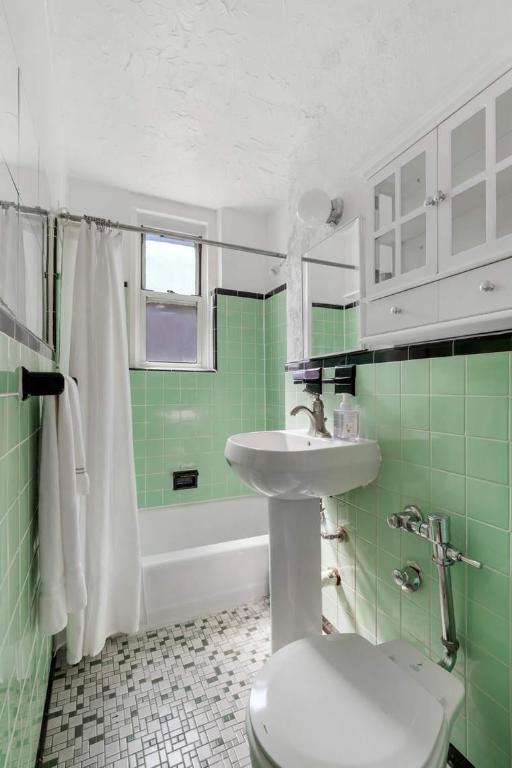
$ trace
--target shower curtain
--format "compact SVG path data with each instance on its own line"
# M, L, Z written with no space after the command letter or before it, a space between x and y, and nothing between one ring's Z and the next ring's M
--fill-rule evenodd
M87 604L84 611L69 618L66 641L68 663L76 663L85 655L94 656L101 651L108 636L118 633L134 633L139 625L141 575L132 430L126 314L122 270L122 235L83 220L81 224L75 262L69 357L69 374L77 378L83 419L84 439L90 482L90 494L82 499L82 528L87 594Z

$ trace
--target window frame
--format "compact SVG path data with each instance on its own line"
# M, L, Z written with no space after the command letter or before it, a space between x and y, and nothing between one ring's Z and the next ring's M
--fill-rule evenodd
M136 293L132 315L131 332L132 360L136 368L148 370L191 371L213 371L213 331L212 314L208 286L208 247L201 243L195 243L197 264L197 294L191 295L155 291L144 288L145 274L145 258L146 236L154 237L151 232L142 232L139 241L137 238L137 250L135 261L137 266L135 279ZM183 304L197 307L197 361L193 363L149 361L146 358L146 308L148 301L173 305ZM179 241L179 238L169 237L169 240Z

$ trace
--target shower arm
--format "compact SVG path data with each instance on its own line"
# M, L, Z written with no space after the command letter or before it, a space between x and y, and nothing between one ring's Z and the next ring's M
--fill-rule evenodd
M401 529L425 539L432 544L432 560L437 568L439 580L440 615L441 615L443 656L438 664L448 671L452 671L456 662L459 643L457 639L451 575L451 566L456 562L463 562L470 566L478 569L482 568L482 562L469 558L450 544L450 520L448 516L437 514L428 515L425 522L418 507L411 505L407 505L400 514L391 515L387 521L390 528Z

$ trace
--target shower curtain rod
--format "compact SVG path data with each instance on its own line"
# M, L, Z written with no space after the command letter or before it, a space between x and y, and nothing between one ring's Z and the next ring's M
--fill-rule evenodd
M211 246L261 255L284 260L288 257L286 254L267 250L208 239L200 236L176 232L171 230L143 225L136 225L114 222L109 220L85 215L81 216L62 212L58 214L58 218L67 221L74 223L79 223L83 220L96 223L97 225L125 231L136 232L144 234L155 234Z
M38 206L37 207L33 207L21 205L13 201L8 201L0 200L0 208L6 210L11 207L19 211L20 213L32 215L38 215L43 217L47 217L51 214L49 211Z

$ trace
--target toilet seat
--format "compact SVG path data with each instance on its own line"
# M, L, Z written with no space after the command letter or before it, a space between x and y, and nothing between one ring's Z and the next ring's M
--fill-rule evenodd
M406 765L411 768L428 768L442 764L448 741L448 728L442 704L410 674L363 638L353 634L309 638L292 643L275 653L255 678L248 706L248 732L252 755L257 757L256 765L283 768L393 768Z

